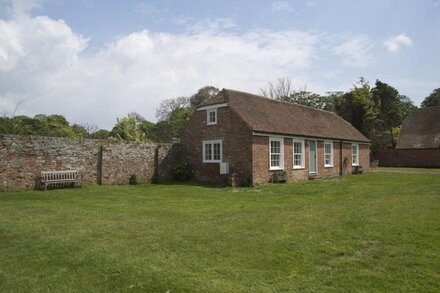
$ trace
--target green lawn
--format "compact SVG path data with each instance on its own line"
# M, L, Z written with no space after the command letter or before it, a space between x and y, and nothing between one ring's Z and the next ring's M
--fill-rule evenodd
M226 292L323 291L440 292L440 176L433 174L409 174L371 173L320 181L268 185L239 189L191 185L100 186L47 191L17 191L0 193L0 292L113 292L117 291L140 292Z
M399 167L381 167L373 169L373 171L378 172L398 172L417 173L436 173L440 174L440 168L417 168Z

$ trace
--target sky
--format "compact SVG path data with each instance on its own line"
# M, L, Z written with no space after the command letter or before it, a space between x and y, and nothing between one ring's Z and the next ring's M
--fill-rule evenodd
M94 124L101 128L111 129L117 119L135 111L154 123L156 109L163 100L183 96L189 96L205 85L240 90L258 94L260 89L282 77L290 78L295 88L323 94L330 91L346 91L353 87L359 77L364 76L372 85L378 79L395 87L417 105L436 88L440 87L440 0L386 1L329 0L291 1L234 1L228 0L216 1L166 0L162 1L64 0L0 0L0 115L62 114L72 123Z

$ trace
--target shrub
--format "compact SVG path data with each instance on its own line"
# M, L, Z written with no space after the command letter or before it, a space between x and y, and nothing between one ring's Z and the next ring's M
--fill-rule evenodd
M131 174L129 178L129 184L132 185L137 185L138 183L137 175L135 174Z
M192 167L189 163L177 163L173 168L173 175L175 180L179 181L183 181L188 180L192 178L194 174L194 171Z

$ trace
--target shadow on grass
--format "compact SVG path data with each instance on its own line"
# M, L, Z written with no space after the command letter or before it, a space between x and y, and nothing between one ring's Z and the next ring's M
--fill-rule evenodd
M216 189L221 188L227 188L228 186L227 184L223 183L204 182L192 180L188 181L170 181L155 183L150 183L145 185L149 185L168 186L188 186L195 187L214 188Z

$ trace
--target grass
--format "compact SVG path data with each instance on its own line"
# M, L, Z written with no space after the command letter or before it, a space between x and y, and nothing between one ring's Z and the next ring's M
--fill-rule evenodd
M436 173L440 174L440 168L418 168L400 167L380 167L375 169L372 171L387 172L400 172L419 173Z
M371 173L319 181L269 185L239 189L191 185L92 186L81 189L67 189L47 191L17 191L0 193L0 292L212 292L337 291L440 292L440 182L438 175Z

